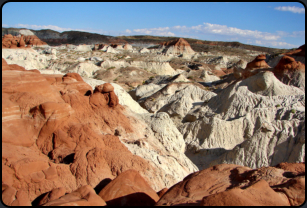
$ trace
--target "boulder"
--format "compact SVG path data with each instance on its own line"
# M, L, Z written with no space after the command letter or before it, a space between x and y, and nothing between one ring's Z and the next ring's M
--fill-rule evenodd
M22 48L25 47L25 43L23 35L20 37L19 43L18 41L18 47Z
M44 206L105 206L106 204L104 200L95 193L94 189L90 186L86 185L81 187L75 191L69 194L62 196L61 198L50 201L44 204Z
M265 180L261 180L248 187L244 189L239 188L235 188L218 193L207 196L203 198L200 204L202 206L290 206L287 198L280 194L275 192L268 184Z
M265 54L261 54L259 55L252 61L248 63L247 64L245 69L254 70L252 69L263 68L270 68L270 66L266 63L265 59L266 61L266 56Z
M133 112L140 113L148 113L148 111L141 107L136 101L132 99L130 95L120 86L118 84L112 83L112 85L114 88L114 92L117 96L119 100L119 104L123 105L124 106L128 106ZM97 85L101 85L107 82L105 82L105 81L87 78L83 78L85 82L89 84L92 88L93 91Z
M152 206L159 200L159 196L155 192L136 170L131 169L123 172L113 180L99 192L99 196L106 202L108 206Z
M273 70L274 75L282 82L285 84L295 86L305 91L305 65L299 61L297 61L293 58L285 55L280 60Z
M45 204L51 201L58 199L63 196L65 195L66 191L67 190L63 187L59 187L61 188L56 188L49 192L44 195L43 198L39 201L37 205L40 206Z
M260 169L252 169L243 166L231 164L220 164L188 175L184 180L176 184L165 193L155 205L159 206L168 205L166 206L190 205L221 206L246 206L265 205L278 206L301 205L305 198L300 190L304 189L304 176L300 176L293 174L296 172L285 172L284 170L273 167L263 167Z

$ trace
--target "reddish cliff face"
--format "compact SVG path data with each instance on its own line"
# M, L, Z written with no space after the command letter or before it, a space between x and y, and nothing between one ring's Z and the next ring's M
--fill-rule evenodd
M25 48L26 44L29 48L29 46L35 46L46 45L48 44L42 41L36 36L35 35L25 36L21 35L21 37L9 35L4 35L2 39L2 48Z

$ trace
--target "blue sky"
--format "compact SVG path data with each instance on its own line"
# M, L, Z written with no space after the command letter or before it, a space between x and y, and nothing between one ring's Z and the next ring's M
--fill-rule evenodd
M305 9L303 4L298 2L10 2L3 5L2 10L2 27L10 27L25 28L37 30L44 29L52 29L60 32L72 30L84 31L101 34L114 36L123 35L146 35L167 36L186 37L204 40L221 41L236 41L247 44L278 48L295 48L305 44Z

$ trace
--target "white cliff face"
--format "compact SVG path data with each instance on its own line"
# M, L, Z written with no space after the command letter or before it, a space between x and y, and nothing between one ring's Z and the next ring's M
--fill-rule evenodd
M31 49L2 49L2 58L4 58L8 64L16 64L23 67L27 70L36 69L45 69L48 65L49 61L51 57L52 56L48 57L35 51Z
M155 174L163 184L164 186L168 188L181 181L185 177L191 173L199 170L184 153L185 145L182 135L178 130L170 118L167 113L147 114L132 114L128 111L124 112L131 120L137 135L144 135L142 139L135 139L138 138L142 138L141 136L130 135L120 136L119 138L132 153L145 159L151 163L154 167L158 167L159 173ZM161 190L161 187L152 187L156 190Z
M299 161L303 161L305 141L300 135L304 135L305 111L304 92L298 88L282 84L271 72L266 72L258 74L229 87L200 107L189 112L187 116L190 122L184 123L179 127L179 131L183 134L187 145L187 155L200 169L222 163L233 163L256 168L263 166L271 166L281 162Z
M114 67L117 68L130 66L130 64L128 62L124 61L115 61L108 60L104 61L102 64L101 62L101 67L106 69L110 67Z
M161 111L166 112L172 117L177 117L184 118L189 111L193 108L197 106L202 104L203 102L208 100L212 97L216 95L215 93L204 90L192 84L186 83L180 83L176 84L170 84L164 87L160 90L151 96L147 98L144 104L146 108L151 112Z
M168 62L151 62L137 61L133 61L131 64L131 66L144 69L147 71L154 73L158 75L176 75L177 73L169 64Z
M68 68L68 72L74 73L78 73L79 74L83 77L87 77L90 78L92 77L94 72L101 69L101 68L90 62L85 62L81 63L77 63L79 64L73 66L70 68Z

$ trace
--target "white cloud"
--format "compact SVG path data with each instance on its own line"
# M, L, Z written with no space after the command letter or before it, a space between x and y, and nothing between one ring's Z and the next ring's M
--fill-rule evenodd
M127 33L131 33L131 30L127 29L124 31Z
M293 7L289 6L281 6L273 8L276 10L283 11L287 11L295 13L301 13L305 14L305 8L303 8L292 6Z
M275 42L270 42L271 45L275 47L279 47L292 48L297 48L300 46L291 44L284 42L277 42L273 41Z
M265 32L246 30L238 29L240 28L229 27L225 25L221 25L208 23L203 23L203 25L191 26L192 27L180 26L175 26L171 28L171 29L184 33L192 33L211 34L215 34L222 35L239 37L250 38L254 38L266 40L277 40L281 37L277 34L273 34Z
M163 27L165 28L160 27L158 28L142 29L134 29L133 31L140 34L154 35L159 36L175 36L175 34L174 33L169 31L171 29L168 27Z
M74 30L81 31L85 31L87 30L80 29L64 28L53 25L34 25L22 24L18 24L14 26L17 27L23 27L29 29L39 30L40 29L49 29L57 31L67 31Z
M8 25L6 24L2 24L2 27L8 27Z

